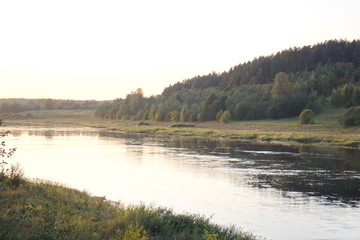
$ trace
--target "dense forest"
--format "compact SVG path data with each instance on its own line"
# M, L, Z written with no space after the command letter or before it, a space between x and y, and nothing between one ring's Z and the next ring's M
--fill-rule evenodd
M360 105L360 41L332 40L310 46L305 46L301 48L292 48L267 56L262 56L251 61L240 64L223 73L211 73L207 75L193 77L166 87L161 95L149 97L144 97L141 88L128 94L125 99L119 98L110 103L104 103L96 109L96 117L108 119L123 119L183 122L216 120L223 122L235 120L276 119L298 116L305 109L310 109L317 113L326 105L330 105L347 108Z

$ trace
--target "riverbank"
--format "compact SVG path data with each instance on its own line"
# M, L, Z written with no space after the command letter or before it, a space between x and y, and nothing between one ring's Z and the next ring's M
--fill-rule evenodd
M147 121L148 125L139 125L140 121L108 120L98 119L93 116L93 112L88 110L84 111L63 111L59 110L47 111L31 111L32 119L9 119L4 123L11 124L65 124L76 125L99 128L131 134L144 134L150 136L177 136L216 139L236 140L243 141L255 141L272 143L291 144L312 144L359 148L360 146L360 127L342 128L338 122L345 109L330 108L325 110L314 118L314 124L306 125L301 125L297 118L276 120L241 121L231 122L227 124L222 124L215 122L201 122L191 123L194 127L171 127L171 122L155 122Z
M0 239L7 239L122 239L126 240L167 239L202 239L206 240L227 239L244 239L248 240L255 239L254 236L231 227L224 227L210 223L209 219L193 214L176 214L170 209L141 205L135 206L125 206L120 203L109 202L105 198L91 196L87 193L51 183L42 181L28 181L23 178L21 171L15 169L9 176L0 171L0 197L1 201L0 216Z

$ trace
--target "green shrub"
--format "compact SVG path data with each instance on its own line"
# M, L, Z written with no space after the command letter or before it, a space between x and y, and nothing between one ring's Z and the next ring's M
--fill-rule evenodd
M313 111L310 109L304 109L299 116L300 123L303 124L310 124L314 123L313 119L315 115Z
M7 177L6 186L12 189L16 189L25 184L25 180L23 171L19 164L14 164L16 165L11 165L10 168L7 169L2 172L2 175L6 177Z
M353 126L360 125L360 107L350 107L345 113L340 120L341 125L344 127L349 127Z

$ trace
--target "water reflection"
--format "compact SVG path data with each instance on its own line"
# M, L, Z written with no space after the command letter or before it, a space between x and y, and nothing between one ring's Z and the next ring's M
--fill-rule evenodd
M299 147L263 144L253 144L229 141L210 141L202 139L170 138L151 138L140 135L127 135L88 128L34 127L11 128L12 134L6 142L17 146L19 150L12 160L19 162L29 177L36 177L68 184L76 188L89 190L92 194L106 197L112 200L121 200L126 203L155 202L160 205L170 207L179 212L185 211L214 216L213 221L223 224L235 224L270 239L312 239L359 239L359 231L360 227L358 219L360 212L358 207L360 182L359 151L355 150L306 146Z
M102 131L86 128L33 127L28 129L21 127L10 130L13 136L19 137L23 134L30 136L43 137L50 140L54 137L86 136L104 139L114 138L119 139L119 144L124 145L127 154L132 156L132 161L141 163L144 152L144 146L160 146L168 148L166 154L171 154L179 157L179 164L184 161L195 167L222 169L221 174L227 174L235 184L247 184L256 188L273 188L284 192L284 196L295 196L299 193L318 198L332 204L345 204L351 206L358 206L360 201L360 151L352 149L312 146L288 146L271 144L249 143L222 140L216 141L192 138L152 138L136 135L123 134L118 132ZM146 148L146 154L158 154L159 148ZM186 155L186 158L181 158L181 155Z
M99 132L93 129L89 128L80 128L72 127L74 128L62 127L64 128L58 127L34 127L28 128L21 126L17 128L6 127L8 128L2 128L11 130L11 132L12 136L16 137L20 137L23 135L27 136L44 137L48 139L53 139L53 137L57 137L58 136L62 137L67 136L67 137L76 136L99 136Z
M241 173L246 176L247 183L258 188L274 188L288 193L284 196L293 196L292 192L297 192L312 196L320 197L321 199L334 204L347 204L351 206L358 206L360 199L360 151L352 149L308 146L302 146L296 147L292 146L257 144L245 143L230 141L212 141L201 139L194 139L175 138L159 140L164 146L178 148L183 154L183 150L186 150L188 155L192 153L222 157L221 164L230 170L231 174ZM206 162L220 161L220 159L208 158ZM240 178L240 183L243 183L244 179Z

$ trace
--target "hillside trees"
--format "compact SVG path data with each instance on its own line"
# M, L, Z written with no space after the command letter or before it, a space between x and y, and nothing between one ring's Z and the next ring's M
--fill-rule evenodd
M143 92L141 88L139 88L135 91L134 91L127 95L125 101L126 101L126 105L128 105L129 109L128 108L129 112L130 115L134 115L138 113L140 111L144 104L144 101Z
M38 110L67 110L88 109L96 109L102 102L97 101L93 100L74 100L52 99L13 99L0 99L0 114L14 113L18 113L23 111Z
M351 98L351 99L353 106L357 106L360 105L360 87L355 87L352 93Z
M165 105L162 103L161 102L158 106L157 111L155 115L155 117L154 121L165 121L166 119L167 111L166 113Z
M273 98L276 98L284 96L289 96L290 94L289 78L287 74L283 72L278 72L280 73L277 73L274 80L274 84L271 90L271 94Z
M190 120L190 112L188 108L188 105L186 104L185 103L182 107L182 109L180 115L180 121L182 122L186 122Z
M278 52L269 56L262 56L251 61L234 66L227 72L220 74L216 74L204 76L199 76L179 82L164 89L162 96L168 96L175 92L185 88L190 89L206 89L207 85L211 83L211 87L219 87L224 90L229 90L242 84L262 84L271 83L277 73L284 72L288 74L293 73L315 71L318 66L322 66L339 63L352 63L356 69L360 66L360 40L355 40L351 42L343 40L331 40L311 46L305 46L301 48L292 48ZM211 76L217 81L209 81L209 76Z
M154 97L144 97L141 88L127 95L125 99L118 99L110 104L105 103L97 109L96 116L103 118L163 121L213 121L220 118L223 112L228 111L232 120L274 119L299 116L303 109L310 109L315 113L320 111L322 106L328 102L337 107L348 107L360 105L360 41L353 41L333 40L310 46L305 46L301 48L291 48L269 56L262 56L251 61L240 64L223 73L211 73L207 75L199 76L179 82L165 88L162 94Z
M333 89L331 97L331 102L333 106L341 107L343 106L348 108L349 107L356 106L360 105L360 86L355 86L350 83L351 84L346 84L336 89Z
M179 112L175 110L171 112L170 115L170 121L173 122L178 122L180 118L179 116L180 116Z

